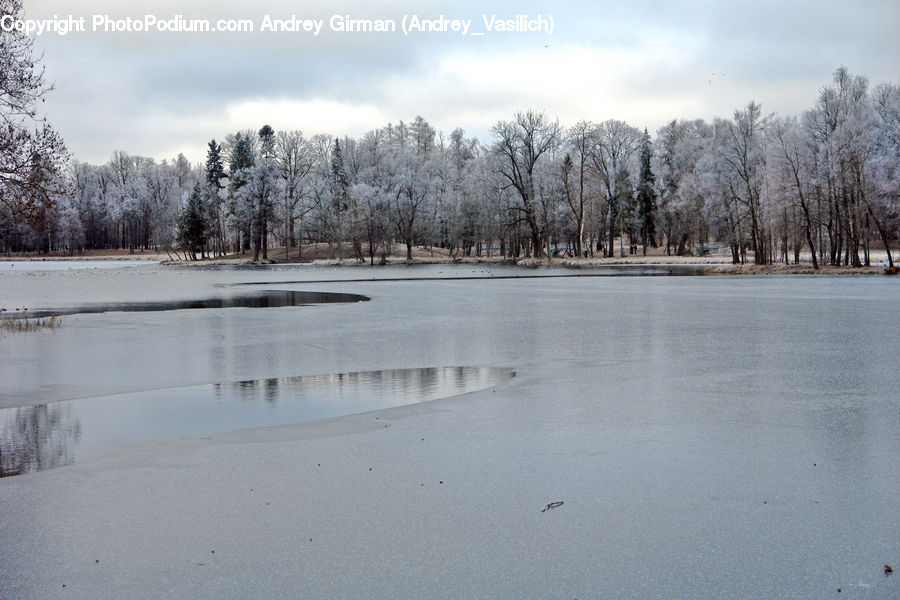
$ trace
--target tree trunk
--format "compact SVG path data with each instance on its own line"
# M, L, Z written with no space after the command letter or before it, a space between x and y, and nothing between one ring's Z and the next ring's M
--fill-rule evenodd
M805 234L808 245L810 249L813 265L813 269L818 270L819 268L816 253L816 249L811 235L812 225L812 221L807 203L801 198L801 207L804 213L805 223Z

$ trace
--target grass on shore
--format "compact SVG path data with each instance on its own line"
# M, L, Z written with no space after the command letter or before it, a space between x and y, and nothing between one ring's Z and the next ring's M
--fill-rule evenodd
M28 317L26 312L20 316L14 315L0 315L0 331L5 332L32 332L47 329L55 329L61 326L61 318L57 315L53 315L46 317L40 317L36 318Z

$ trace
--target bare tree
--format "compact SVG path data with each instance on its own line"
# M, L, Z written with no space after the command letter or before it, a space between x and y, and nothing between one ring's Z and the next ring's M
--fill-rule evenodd
M55 210L57 196L66 190L61 178L68 160L68 154L62 139L38 113L37 105L53 87L44 80L44 70L37 68L41 58L35 58L33 47L34 38L14 28L10 30L4 28L0 33L0 207L10 211L13 220L25 223L41 234L46 230L47 220ZM0 17L22 18L22 0L0 0Z
M544 228L538 220L539 216L536 209L535 182L535 168L542 156L556 148L561 139L561 129L557 121L551 122L545 114L530 110L517 113L514 121L502 121L495 124L491 131L495 138L494 152L502 158L498 163L501 174L509 187L515 189L521 205L514 208L520 215L516 222L524 221L528 226L531 236L531 246L535 256L539 258L544 257L543 246Z

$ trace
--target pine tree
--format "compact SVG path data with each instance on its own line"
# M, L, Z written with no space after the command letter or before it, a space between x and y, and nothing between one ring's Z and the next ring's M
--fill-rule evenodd
M192 260L197 260L197 249L202 250L206 246L208 229L202 196L202 188L198 182L194 187L187 203L179 216L177 230L177 240L181 249L191 256Z
M239 200L239 190L246 185L249 169L254 166L255 161L250 139L242 133L237 133L234 143L229 156L229 197L230 201L229 212L237 222L236 227L238 235L237 248L239 252L244 252L250 245L251 234L252 214L248 214Z
M260 186L260 192L266 191L260 195L258 200L254 238L254 262L258 261L260 249L262 249L263 260L268 260L267 250L268 246L268 227L272 212L272 199L271 186ZM258 132L261 149L261 161L258 167L267 171L274 172L275 146L275 133L272 127L266 123ZM264 180L266 174L259 174Z
M625 257L624 246L624 237L627 231L629 236L630 248L633 249L633 218L635 211L635 199L634 188L631 176L629 172L626 168L621 168L616 177L616 190L614 199L615 213L617 221L620 251L620 257Z
M255 161L253 151L250 140L247 136L242 133L238 133L235 137L235 142L229 158L229 167L232 175L234 175L242 169L248 168L254 165Z
M342 259L343 231L343 223L342 219L343 213L347 208L347 191L349 187L349 182L345 170L343 156L341 149L340 142L336 137L332 153L331 169L332 173L332 189L333 217L335 220L335 236L337 239L338 257Z
M208 186L222 189L221 179L225 177L224 168L221 155L221 147L214 138L208 144L208 151L206 163L206 182Z
M224 255L225 251L224 231L222 215L222 200L220 192L224 188L222 181L225 175L221 154L221 146L217 144L214 138L208 144L208 152L205 166L206 174L206 181L204 189L208 222L214 238L215 252L219 255Z
M272 160L275 156L275 133L273 129L270 125L266 124L259 130L258 134L260 141L262 158L266 160Z
M646 256L648 241L652 247L656 247L655 217L657 198L655 187L655 176L652 171L651 165L652 153L652 144L648 133L645 127L641 150L641 163L638 190L638 209L641 226L642 255Z

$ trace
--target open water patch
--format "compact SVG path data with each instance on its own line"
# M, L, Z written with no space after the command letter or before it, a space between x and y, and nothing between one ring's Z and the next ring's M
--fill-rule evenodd
M334 303L351 303L371 300L367 296L345 293L302 291L271 290L260 293L198 299L152 301L142 302L94 303L71 307L29 309L25 311L8 311L9 316L25 316L39 318L55 315L59 316L79 314L90 314L112 312L151 312L196 309L251 308L269 308Z
M387 275L377 271L367 277L330 278L316 279L256 281L231 284L235 286L255 286L339 283L425 282L492 280L560 279L678 276L691 277L707 275L710 264L645 264L625 265L614 264L610 265L563 266L527 265L512 266L502 265L497 271L486 267L475 272L460 274L443 273L439 270L434 274L419 274L396 276ZM413 271L433 270L440 265L426 264L414 264L412 265L396 265Z
M0 409L0 478L69 465L84 459L161 441L253 428L283 425L343 416L459 395L499 385L515 376L511 369L473 366L458 366L370 371L251 380L160 389L54 402L31 406Z

